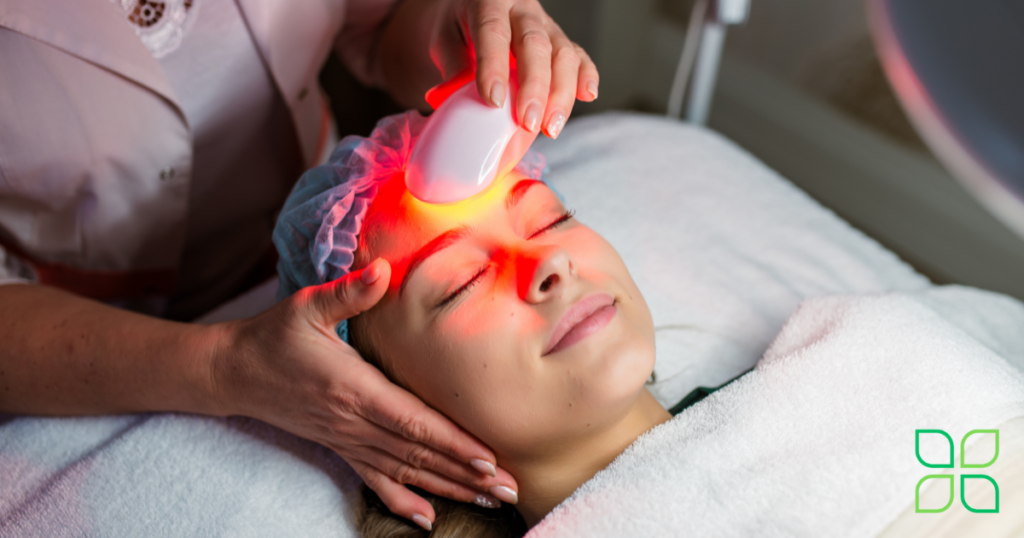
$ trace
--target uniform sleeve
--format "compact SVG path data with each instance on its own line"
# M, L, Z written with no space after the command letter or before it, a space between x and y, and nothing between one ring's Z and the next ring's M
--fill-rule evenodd
M21 259L7 251L3 246L0 246L0 285L23 283L39 283L35 273L31 267Z
M373 87L382 87L378 65L373 60L379 39L379 35L393 8L401 0L350 0L347 2L345 21L341 32L335 43L335 51L354 76L365 85Z

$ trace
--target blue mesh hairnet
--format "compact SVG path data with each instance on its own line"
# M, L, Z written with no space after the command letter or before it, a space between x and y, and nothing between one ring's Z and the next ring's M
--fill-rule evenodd
M348 136L341 141L326 164L308 170L298 181L287 198L273 232L273 241L279 254L278 269L280 280L278 299L284 299L304 287L322 284L342 277L350 272L363 220L382 182L397 172L403 171L416 140L427 119L413 111L382 118L369 137ZM545 157L530 150L516 167L526 176L540 180L546 171ZM337 333L344 341L348 341L347 322L343 321L337 326Z

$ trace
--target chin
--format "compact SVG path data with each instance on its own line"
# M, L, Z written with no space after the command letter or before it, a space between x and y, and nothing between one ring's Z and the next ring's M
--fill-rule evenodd
M590 347L595 359L592 363L588 387L594 401L599 400L602 407L606 407L610 411L621 406L624 409L628 408L642 392L653 370L655 362L655 350L653 341L638 334L625 334L611 342L594 341Z

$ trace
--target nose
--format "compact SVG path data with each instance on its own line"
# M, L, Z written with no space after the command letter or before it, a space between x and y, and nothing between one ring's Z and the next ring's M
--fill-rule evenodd
M555 297L568 285L577 278L577 266L570 254L563 247L552 245L547 245L530 252L525 253L518 259L518 291L521 298L529 303L540 303Z

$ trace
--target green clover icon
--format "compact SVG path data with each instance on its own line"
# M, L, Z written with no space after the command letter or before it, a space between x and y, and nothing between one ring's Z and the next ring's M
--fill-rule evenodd
M995 429L976 429L965 434L960 443L960 468L978 469L988 467L995 463L999 454L999 431ZM951 506L955 498L954 487L955 479L953 474L931 474L923 477L917 484L915 491L915 513L938 513L943 512ZM997 482L990 475L978 474L962 474L960 479L961 501L964 507L968 510L975 513L999 513L999 490ZM955 464L953 440L947 432L937 429L918 429L915 433L915 450L918 461L923 465L930 468L953 468ZM995 504L993 509L978 509L969 505L965 497L965 485L967 479L986 480L992 484L995 494ZM966 458L966 452L965 448L968 438L976 434L994 434L995 449L993 457L987 463L967 463ZM920 508L920 494L922 485L929 480L949 480L949 497L947 503L942 508ZM939 434L946 438L949 448L949 462L932 463L925 461L920 452L920 440L922 434Z
M951 506L955 497L954 492L954 476L951 474L935 474L933 475L927 475L918 482L915 493L915 512L920 513L938 513L943 512ZM924 509L920 507L920 494L921 486L930 479L947 479L949 483L949 497L947 502L942 508L934 509Z
M954 468L954 446L953 441L949 434L942 430L934 429L917 429L915 436L915 450L918 461L923 465L930 468ZM945 437L948 442L949 450L949 459L948 463L942 463L934 464L926 462L922 457L920 453L920 439L922 433L935 433L940 434Z
M999 430L995 429L977 429L969 432L964 436L961 442L960 461L960 468L983 468L991 466L996 460L999 454ZM994 434L995 438L995 447L994 454L991 460L983 464L973 464L965 462L966 454L965 445L968 438L975 434L982 434L984 433Z

